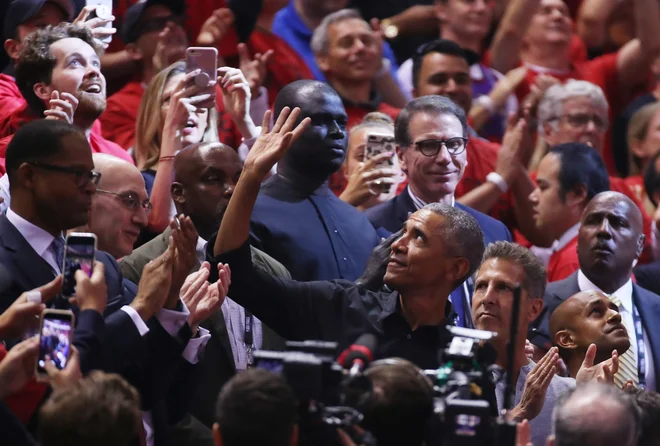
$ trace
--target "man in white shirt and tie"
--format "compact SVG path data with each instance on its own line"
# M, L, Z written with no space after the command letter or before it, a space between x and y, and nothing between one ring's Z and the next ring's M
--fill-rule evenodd
M631 347L620 358L619 376L615 377L616 383L632 380L635 385L657 391L656 369L660 366L660 331L651 329L660 322L660 296L633 284L632 269L640 255L644 245L641 213L635 204L623 194L615 192L604 192L595 196L586 208L581 220L577 247L580 270L565 279L548 285L544 298L545 310L537 322L534 332L540 335L532 337L532 342L543 349L549 348L548 318L564 300L581 291L595 290L607 296L618 308L630 339Z

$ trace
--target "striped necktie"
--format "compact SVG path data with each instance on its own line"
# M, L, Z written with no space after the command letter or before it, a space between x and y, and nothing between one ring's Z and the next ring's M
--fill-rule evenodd
M619 355L619 369L614 378L615 383L620 389L630 379L636 387L640 387L639 386L637 343L633 339L635 332L635 327L631 326L627 323L625 318L621 318L630 339L630 348L623 355ZM622 304L619 298L615 294L608 297L614 304L621 308Z
M63 264L64 257L65 239L61 235L56 237L55 237L51 244L50 248L53 253L58 269L54 271L57 276L64 271L57 271L62 268Z

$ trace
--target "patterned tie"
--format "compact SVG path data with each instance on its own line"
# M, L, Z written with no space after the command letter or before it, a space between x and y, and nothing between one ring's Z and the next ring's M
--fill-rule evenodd
M637 346L633 339L635 332L635 328L627 323L625 318L621 318L630 339L630 347L625 354L619 356L619 369L614 378L615 383L620 389L628 380L632 380L635 387L639 387L638 363ZM622 305L620 299L616 296L613 295L608 297L612 302L620 308Z
M56 263L58 267L54 272L59 275L58 269L62 268L64 256L65 239L61 236L56 236L50 246L51 251L54 255Z

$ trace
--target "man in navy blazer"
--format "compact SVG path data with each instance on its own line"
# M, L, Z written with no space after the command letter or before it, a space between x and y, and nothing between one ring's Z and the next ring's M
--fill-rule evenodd
M401 194L386 202L369 209L365 212L375 229L383 228L391 232L399 231L410 214L418 210L428 203L439 202L455 206L471 214L478 222L484 234L485 245L499 240L512 241L511 234L503 223L473 209L455 202L454 193L467 165L467 155L466 151L468 130L466 115L462 108L444 96L431 95L413 99L400 113L395 124L396 149L402 169L408 177L408 186ZM471 309L472 282L469 278L465 283L455 290L450 298L456 315L455 322L460 326L472 327Z
M653 328L660 323L660 297L632 282L632 269L644 246L644 236L642 230L642 216L637 206L625 195L615 192L604 192L595 196L586 208L581 221L577 247L580 269L566 279L548 284L544 297L544 310L527 337L541 350L546 350L554 343L549 334L549 317L561 303L578 292L590 290L600 291L612 300L620 301L619 310L631 341L631 346L643 347L642 354L637 354L638 362L636 371L641 384L643 380L648 389L659 390L657 375L660 365L660 331ZM641 326L636 331L635 324L638 315ZM645 359L642 370L641 355Z

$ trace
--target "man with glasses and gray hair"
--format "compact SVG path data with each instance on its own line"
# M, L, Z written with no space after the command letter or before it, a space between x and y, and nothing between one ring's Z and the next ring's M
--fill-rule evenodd
M407 175L409 184L400 195L368 210L366 214L375 228L384 228L392 233L400 230L410 214L430 203L442 203L462 209L474 217L483 231L485 245L500 240L511 241L511 235L506 227L499 221L468 207L455 202L454 193L467 165L467 120L463 109L445 96L430 95L414 99L400 113L395 123L395 138L402 171ZM450 297L457 315L456 322L462 326L471 326L470 307L472 288L468 281L457 288Z

